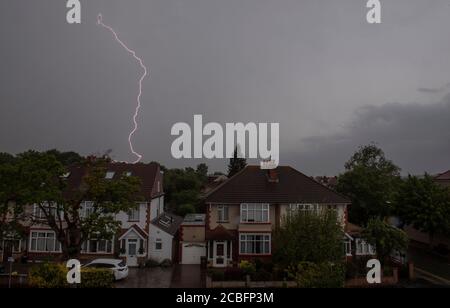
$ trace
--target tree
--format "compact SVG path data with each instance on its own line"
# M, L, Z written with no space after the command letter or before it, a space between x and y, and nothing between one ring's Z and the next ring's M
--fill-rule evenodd
M311 262L319 264L325 262L341 262L344 256L343 247L343 242L344 234L341 226L338 222L337 213L331 210L327 210L319 214L307 212L292 213L283 218L282 225L275 230L273 240L274 246L274 262L282 268L287 268L291 266L297 267L300 262Z
M79 187L68 187L64 175L67 170L52 154L33 152L28 152L20 155L20 172L23 178L27 179L26 184L27 190L24 195L29 204L36 204L45 218L46 223L56 234L56 238L61 244L64 259L73 258L78 258L83 243L90 238L111 239L120 226L120 222L116 221L115 215L122 211L128 211L136 206L136 196L139 192L140 182L138 178L125 176L117 180L109 180L105 179L107 163L104 159L93 159L86 161L83 165L86 172ZM92 201L92 209L82 212L82 201Z
M421 231L429 234L430 238L430 245L432 245L433 237L438 234L449 234L450 226L450 188L443 187L436 183L432 177L427 174L422 178L410 176L401 184L396 204L396 212L403 222Z
M77 153L75 152L61 152L55 149L46 152L44 153L51 155L52 155L64 166L71 166L71 165L83 163L85 159Z
M204 163L202 163L198 165L197 164L196 173L202 182L202 183L206 183L208 178L208 166Z
M379 218L374 218L369 220L367 226L362 233L362 237L370 244L376 248L376 251L381 263L384 264L389 256L396 251L405 251L408 246L408 238L406 234L401 230L395 227L390 225L381 219Z
M370 218L380 217L384 218L390 214L400 182L400 168L396 166L393 162L387 159L383 151L374 144L361 147L359 149L345 165L346 172L338 176L337 190L351 199L352 203L349 212L349 216L351 221L358 224L366 225Z
M4 153L0 153L0 243L5 238L21 237L22 228L19 222L24 218L24 213L23 209L24 201L21 195L23 188L23 182L19 175L17 160L14 156Z
M234 154L232 159L231 157L228 167L228 177L231 177L243 169L247 166L247 163L245 158L240 158L240 155L238 155L238 147L236 147L234 151Z

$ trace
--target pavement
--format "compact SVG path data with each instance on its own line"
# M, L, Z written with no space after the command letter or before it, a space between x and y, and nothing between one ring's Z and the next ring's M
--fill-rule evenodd
M202 270L200 265L181 265L179 264L174 266L174 270L172 278L171 288L202 288L206 287L206 272Z
M116 282L115 285L116 288L170 288L172 278L173 268L166 268L157 267L153 268L145 268L141 269L137 268L129 268L129 276L125 279L121 281Z
M410 260L414 263L416 271L416 276L423 279L433 283L434 284L443 286L450 287L450 264L448 259L439 257L430 253L425 249L414 247L410 247L408 255Z

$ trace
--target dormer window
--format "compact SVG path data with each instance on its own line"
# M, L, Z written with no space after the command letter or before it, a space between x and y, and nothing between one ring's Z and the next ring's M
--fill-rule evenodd
M105 179L110 180L114 178L115 172L109 171L106 173Z

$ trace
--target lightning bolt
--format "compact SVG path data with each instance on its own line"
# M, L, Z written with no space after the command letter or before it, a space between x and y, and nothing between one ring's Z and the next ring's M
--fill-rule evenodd
M137 118L139 114L141 108L142 86L143 80L147 77L148 73L147 67L144 64L142 59L136 55L136 52L128 47L118 36L118 35L113 28L103 23L103 18L102 14L98 14L97 21L98 25L103 27L111 32L115 38L116 41L129 53L130 53L133 57L139 64L143 70L143 74L139 80L139 92L137 98L137 104L133 118L134 128L130 133L128 138L129 146L131 151L137 158L133 163L135 164L141 161L143 156L135 151L132 140L134 135L137 131L139 127L137 122Z

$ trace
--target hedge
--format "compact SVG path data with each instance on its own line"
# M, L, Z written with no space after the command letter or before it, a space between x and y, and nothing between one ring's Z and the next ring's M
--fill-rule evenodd
M46 263L32 268L30 272L29 279L30 286L36 288L69 288L73 287L80 288L113 288L113 275L111 271L107 269L81 268L81 284L69 285L67 282L67 277L68 269L62 264Z

